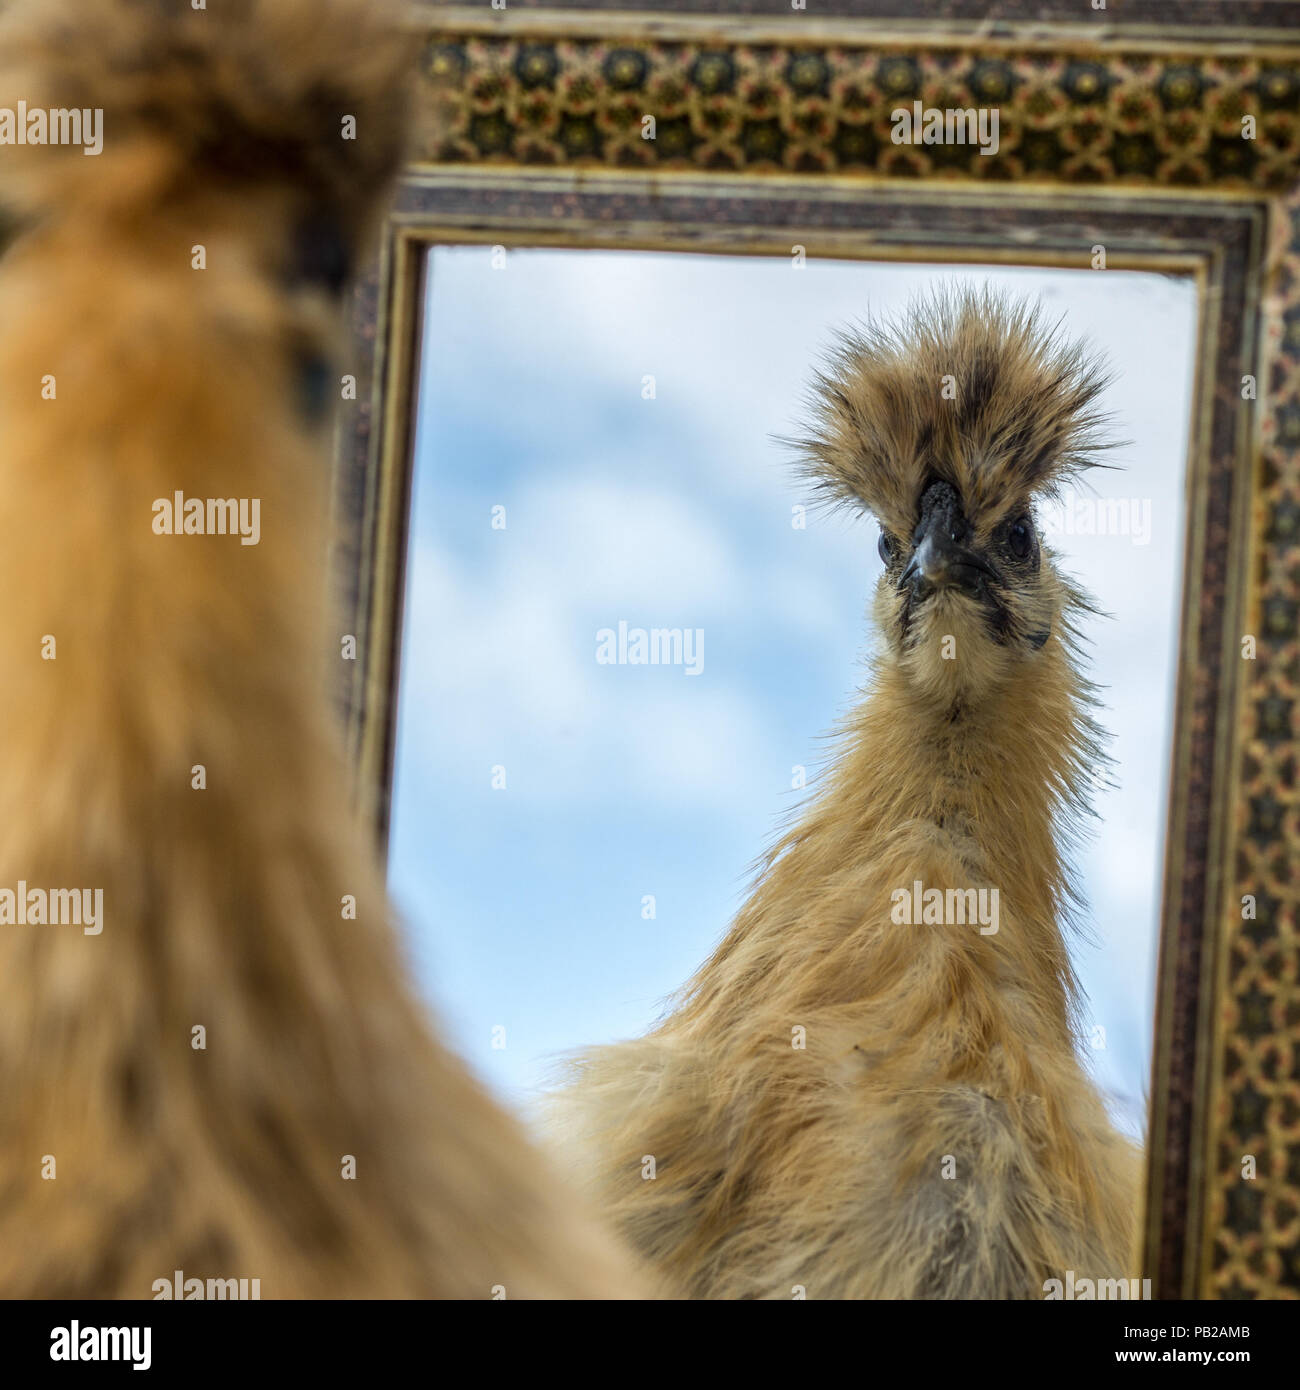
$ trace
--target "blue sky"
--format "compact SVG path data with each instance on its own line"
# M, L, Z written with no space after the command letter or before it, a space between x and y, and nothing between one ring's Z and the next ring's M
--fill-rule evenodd
M1106 402L1128 440L1095 492L1146 503L1151 535L1055 535L1062 567L1084 582L1112 617L1092 625L1094 672L1105 692L1120 787L1099 797L1100 833L1081 859L1093 939L1073 943L1096 1044L1084 1049L1120 1123L1136 1134L1144 1125L1178 597L1195 295L1189 280L1142 273L811 262L796 272L788 259L600 251L513 251L494 269L489 248L457 247L431 253L417 429L390 871L420 982L469 1065L511 1103L525 1109L564 1051L642 1032L710 950L747 894L750 865L802 796L791 788L793 767L822 765L830 727L857 698L872 637L866 612L879 570L875 526L863 517L809 513L806 530L791 527L792 506L810 499L775 436L796 431L811 370L838 325L896 312L938 280L990 282L1033 295L1109 355L1118 375ZM598 664L596 632L634 626L703 629L703 669ZM492 529L493 507L505 507L505 529ZM492 788L492 768L505 768L505 789ZM642 918L644 896L655 897L655 918Z

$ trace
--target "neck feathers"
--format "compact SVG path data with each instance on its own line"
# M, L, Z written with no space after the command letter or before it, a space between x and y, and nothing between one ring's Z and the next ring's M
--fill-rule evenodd
M1067 858L1088 811L1087 794L1105 760L1089 710L1091 690L1076 668L1073 627L1064 620L1040 653L995 700L966 709L921 702L892 654L880 660L867 699L847 721L840 751L803 818L765 856L754 892L716 953L686 988L681 1012L668 1024L742 1034L775 1025L775 1016L800 1021L818 1008L831 1011L874 1001L882 1032L896 1038L959 1012L970 1014L953 1035L968 1040L971 1027L1002 1033L990 1019L1010 998L1026 1014L1021 1035L1035 1042L1068 1043L1075 988L1063 932L1076 904Z

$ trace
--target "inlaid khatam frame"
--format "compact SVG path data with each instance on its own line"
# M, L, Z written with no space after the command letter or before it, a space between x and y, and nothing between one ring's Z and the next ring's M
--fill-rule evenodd
M366 807L387 834L423 253L433 243L614 247L786 256L800 243L809 257L1090 266L1092 246L1105 246L1108 270L1153 269L1195 277L1200 307L1188 468L1185 580L1159 968L1144 1261L1158 1297L1300 1297L1300 817L1295 742L1300 664L1300 190L1300 6L1257 0L1154 0L1092 12L1087 0L813 0L799 13L784 0L663 0L651 16L612 0L576 0L568 8L511 0L505 13L427 3L411 10L424 39L419 140L373 267L355 294L352 363L363 388L339 429L336 562L359 658L343 698ZM1000 152L891 144L889 111L917 99L937 107L997 106ZM641 139L642 116L656 116L656 140Z

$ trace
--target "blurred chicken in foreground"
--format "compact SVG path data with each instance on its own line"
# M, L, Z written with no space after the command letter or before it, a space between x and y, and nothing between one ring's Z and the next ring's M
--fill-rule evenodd
M323 600L329 411L343 287L402 157L408 42L375 0L246 0L195 11L187 0L34 0L8 10L0 37L0 106L102 112L102 152L74 145L0 144L0 189L24 228L0 266L0 575L6 596L0 620L0 980L0 1295L149 1297L157 1279L259 1278L263 1296L518 1296L605 1297L636 1292L619 1254L571 1202L521 1136L432 1037L402 970L379 865L353 817L319 655L333 647ZM188 517L208 531L224 514L226 534L180 534Z

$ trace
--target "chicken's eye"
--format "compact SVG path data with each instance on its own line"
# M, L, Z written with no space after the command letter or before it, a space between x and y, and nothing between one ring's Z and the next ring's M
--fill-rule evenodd
M1033 527L1027 518L1022 518L1012 525L1007 534L1007 547L1010 553L1016 558L1022 560L1029 558L1033 548Z
M898 549L897 542L888 532L882 529L878 541L878 552L883 563L887 566L891 564L896 556Z

